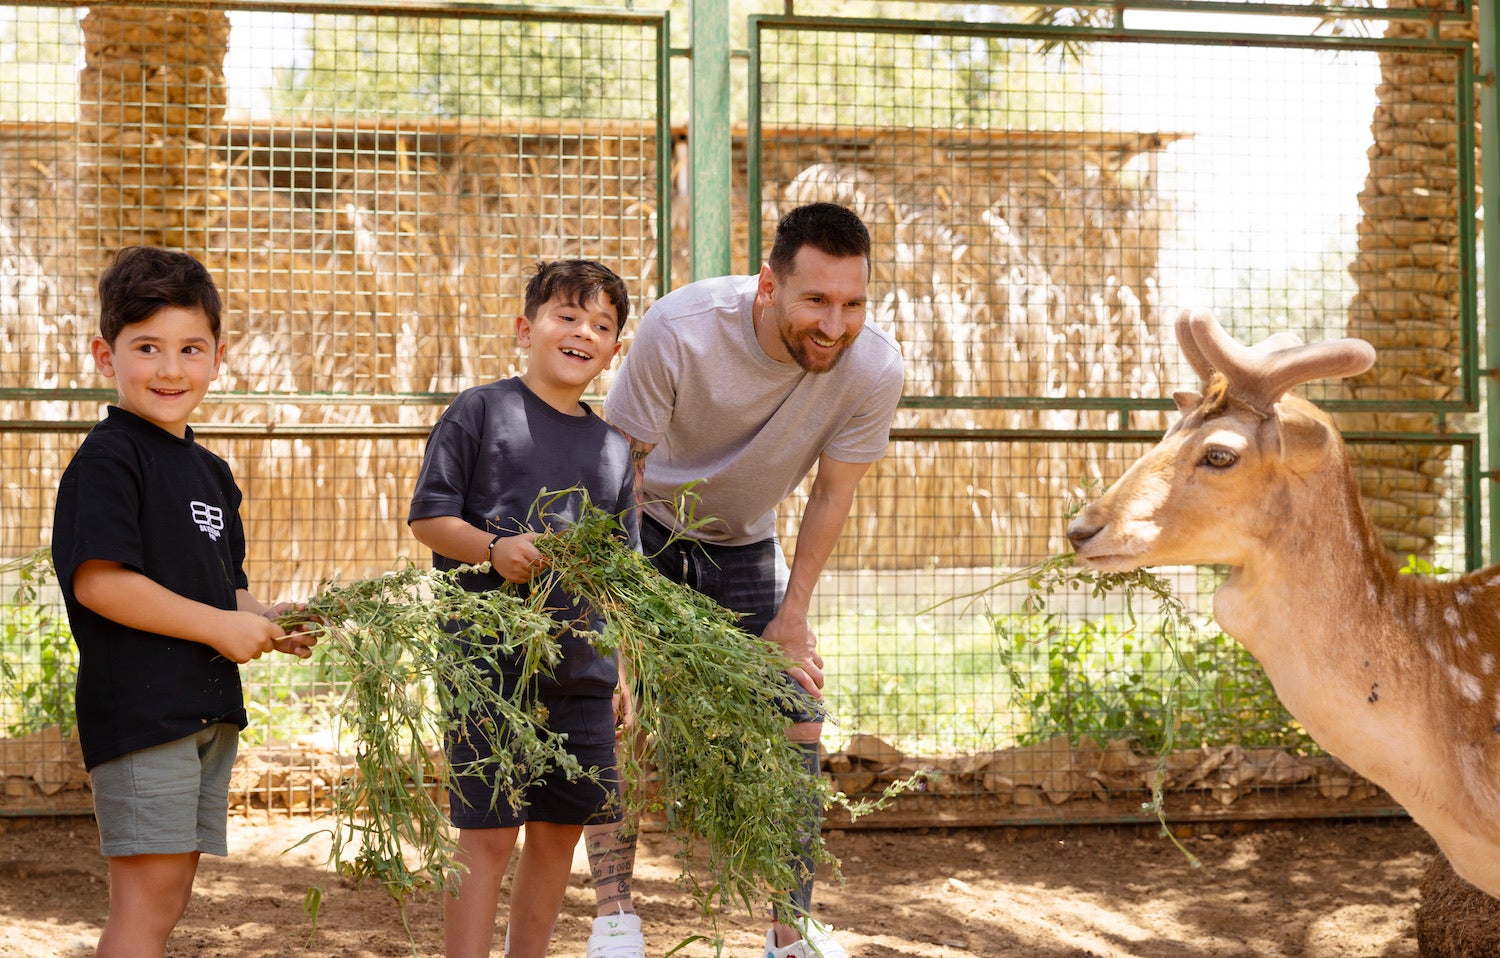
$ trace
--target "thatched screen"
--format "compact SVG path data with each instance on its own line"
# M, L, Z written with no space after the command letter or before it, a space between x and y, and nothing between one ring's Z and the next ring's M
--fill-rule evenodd
M330 129L229 127L219 161L227 169L217 226L202 252L224 291L228 354L216 390L231 395L205 405L202 430L320 430L315 441L258 437L213 444L231 459L243 486L266 490L251 501L252 565L279 589L305 590L325 576L375 574L417 548L404 532L405 508L421 453L421 438L449 394L468 385L512 373L519 357L513 340L526 268L539 259L586 254L612 264L641 301L656 295L656 160L653 128L531 122L485 128L472 123ZM38 389L101 386L87 348L97 323L93 289L99 263L78 242L81 218L74 129L66 126L14 127L0 169L6 204L0 230L8 271L3 289L3 385ZM6 484L4 512L53 485L79 437L39 435L25 465L7 458L6 473L26 480ZM98 404L10 402L5 418L94 420ZM0 550L14 554L45 540L46 517L5 524Z
M400 528L421 442L336 437L342 427L374 437L379 426L404 427L409 441L435 419L443 395L515 369L514 324L525 267L539 258L589 254L615 266L644 304L656 296L655 142L641 126L532 122L511 124L363 123L343 128L228 126L216 162L225 168L221 212L204 255L225 290L229 351L218 389L231 394L277 394L286 401L211 402L204 427L323 429L327 438L249 438L221 443L251 495L255 566L279 585L306 588L324 575L373 573L414 547ZM850 204L868 220L875 236L874 318L899 336L909 361L907 394L921 397L1158 395L1166 382L1150 282L1157 206L1148 176L1121 183L1121 167L1164 144L1161 137L1066 138L869 132L856 143L810 143L791 132L771 138L764 157L769 226L781 207L824 197ZM954 463L941 443L902 446L878 467L853 521L891 548L837 560L865 566L984 565L1054 550L1059 496L1095 468L1092 448L1053 443L1052 455L1022 470L996 448ZM16 273L7 290L5 383L29 387L101 386L88 355L96 261L80 261L78 147L67 126L17 127L7 140L5 242ZM902 426L1067 429L1103 419L1075 412L908 412ZM18 498L51 487L77 437L36 437L53 447ZM6 523L4 550L18 551L42 539L42 525ZM898 151L906 182L875 185L871 173ZM60 413L13 405L10 418L49 418ZM74 405L64 418L91 420L97 407ZM672 246L689 247L679 213ZM973 502L973 511L952 513L953 497Z

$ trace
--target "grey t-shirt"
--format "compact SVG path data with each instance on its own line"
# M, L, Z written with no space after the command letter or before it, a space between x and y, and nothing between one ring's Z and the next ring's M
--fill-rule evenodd
M814 374L768 356L755 337L752 318L757 276L729 276L699 281L665 295L647 311L605 401L605 418L638 441L657 445L646 461L643 509L659 521L676 528L671 504L675 491L696 480L697 516L716 520L691 534L702 540L738 546L774 536L776 507L806 476L822 454L850 464L872 462L883 456L903 383L903 363L898 345L888 333L868 322L832 371Z

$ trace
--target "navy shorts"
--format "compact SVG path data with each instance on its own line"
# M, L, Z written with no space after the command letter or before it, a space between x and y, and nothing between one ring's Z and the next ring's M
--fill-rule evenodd
M530 821L575 825L615 822L620 819L619 783L616 763L614 706L611 697L547 696L538 703L547 709L546 728L566 735L565 750L576 758L585 773L597 768L593 776L570 780L562 770L551 769L524 791L521 807L512 807L502 794L497 797L495 772L492 767L465 768L494 754L493 723L464 722L464 733L449 736L448 757L453 771L449 799L451 823L458 828L516 828ZM506 732L502 729L498 737L503 746Z
M642 511L640 527L642 551L657 571L672 581L689 587L739 615L738 626L753 635L761 636L781 605L790 575L779 543L775 538L739 546L715 545L680 536L671 542L671 531ZM808 693L792 675L782 673L790 694L778 702L778 708L792 723L821 723L828 717L822 701Z

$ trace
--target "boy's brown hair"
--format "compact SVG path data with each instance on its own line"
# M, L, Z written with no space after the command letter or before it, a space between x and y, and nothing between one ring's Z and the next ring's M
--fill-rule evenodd
M592 260L572 259L549 262L537 262L525 290L524 315L534 321L541 306L555 297L579 306L603 296L615 309L617 321L617 338L624 330L631 309L628 291L623 280L610 269Z
M100 278L98 288L100 305L99 336L112 346L120 332L127 326L145 321L164 307L200 308L207 316L215 341L220 338L222 303L219 292L208 270L192 256L182 251L145 246L129 246L119 250Z

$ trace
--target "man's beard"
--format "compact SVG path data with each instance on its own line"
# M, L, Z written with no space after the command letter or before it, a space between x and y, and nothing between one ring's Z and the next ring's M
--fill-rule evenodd
M799 367L808 373L819 374L831 371L848 351L853 338L846 335L837 341L843 345L826 361L815 360L809 353L807 341L811 339L810 335L792 338L782 329L780 336L783 344Z

